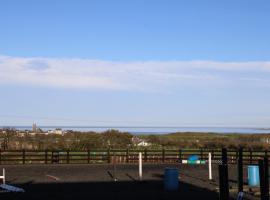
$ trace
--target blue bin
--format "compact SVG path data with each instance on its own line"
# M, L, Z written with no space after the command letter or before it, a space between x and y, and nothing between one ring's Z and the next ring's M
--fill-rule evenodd
M257 166L251 165L249 166L248 167L248 185L251 186L258 186L260 185L259 172L259 167Z
M199 156L197 155L192 155L188 157L188 161L195 161L199 160Z
M179 186L179 180L178 182L179 172L177 168L165 168L164 177L164 186L165 190L169 191L173 191L178 190Z

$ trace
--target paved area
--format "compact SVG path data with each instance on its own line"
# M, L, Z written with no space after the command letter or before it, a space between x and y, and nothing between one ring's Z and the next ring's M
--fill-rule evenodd
M218 187L218 177L217 166L213 165L213 181L208 181L208 169L206 165L190 165L168 164L147 164L143 165L143 181L139 181L138 172L138 166L134 164L123 164L114 166L109 164L105 165L90 165L57 164L53 165L14 165L0 166L6 168L7 183L16 186L21 187L27 191L23 194L8 194L0 193L1 199L48 199L52 200L57 199L111 199L115 200L130 199L153 199L157 200L176 199L218 199L218 193L216 192ZM165 167L171 167L178 168L180 172L180 186L178 191L174 192L166 192L163 188L163 175ZM236 166L233 165L229 167L230 187L236 186Z

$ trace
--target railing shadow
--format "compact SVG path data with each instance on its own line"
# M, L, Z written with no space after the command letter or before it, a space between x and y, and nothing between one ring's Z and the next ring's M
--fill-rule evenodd
M69 200L73 199L78 200L94 199L101 200L145 200L153 199L158 200L180 200L178 199L184 200L201 199L214 200L218 199L218 195L216 192L201 188L197 187L193 185L181 182L178 190L172 192L164 191L163 185L163 181L159 180L155 181L149 181L145 180L143 181L134 181L102 182L85 182L57 183L52 183L22 184L17 186L22 188L27 192L23 193L6 193L0 194L1 200L7 199L10 200L18 200L16 199L25 200Z

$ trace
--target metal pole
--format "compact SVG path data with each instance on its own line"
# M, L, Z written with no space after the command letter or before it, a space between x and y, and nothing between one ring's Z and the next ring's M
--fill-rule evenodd
M208 156L208 162L209 166L208 164L209 168L209 180L212 180L212 163L211 162L212 158L211 157L211 153L209 153Z
M142 154L140 151L139 156L139 180L142 180Z
M3 184L5 184L5 168L3 168Z

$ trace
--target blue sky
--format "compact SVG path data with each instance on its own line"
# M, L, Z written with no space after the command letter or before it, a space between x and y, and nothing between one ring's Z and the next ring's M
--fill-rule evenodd
M270 45L270 12L270 2L261 0L217 1L175 1L171 0L165 1L139 1L86 1L81 0L67 1L1 0L0 8L0 125L31 125L34 120L39 125L75 125L168 126L270 126Z

